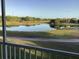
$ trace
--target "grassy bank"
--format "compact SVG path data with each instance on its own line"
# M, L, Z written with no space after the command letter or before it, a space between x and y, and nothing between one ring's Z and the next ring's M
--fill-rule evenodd
M6 26L21 26L19 25L30 26L35 25L48 23L50 21L46 21L42 20L44 21L40 20L41 21L36 20L38 21L6 21ZM0 26L2 26L2 22L0 22Z
M43 32L26 32L12 31L7 31L7 36L14 36L21 37L25 37L38 38L47 38L60 39L75 39L79 38L79 31L77 30L51 30L53 31ZM0 31L0 35L2 35L2 31Z

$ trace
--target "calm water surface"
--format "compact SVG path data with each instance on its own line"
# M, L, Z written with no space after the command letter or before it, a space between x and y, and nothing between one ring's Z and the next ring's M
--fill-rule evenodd
M41 25L29 26L17 26L7 27L6 29L10 31L44 31L55 30L55 29L50 27L49 24L39 24ZM2 27L0 27L0 30L2 30Z

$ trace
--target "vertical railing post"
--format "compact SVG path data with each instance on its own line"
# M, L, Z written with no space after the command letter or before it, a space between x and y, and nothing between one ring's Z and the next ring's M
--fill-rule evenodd
M3 37L3 59L7 59L6 56L6 48L5 44L6 34L6 25L5 12L5 0L1 0L1 6L2 18L2 25Z
M48 52L48 59L51 59L51 52Z
M35 59L37 59L37 49L35 49Z
M29 59L31 59L31 49L29 49Z
M43 59L43 51L41 49L41 59Z

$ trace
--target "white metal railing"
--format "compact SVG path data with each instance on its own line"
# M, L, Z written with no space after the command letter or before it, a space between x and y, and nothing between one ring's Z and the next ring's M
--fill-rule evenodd
M79 59L79 53L77 53L65 51L54 49L45 48L39 47L30 46L22 45L15 44L9 43L5 43L6 49L6 59ZM3 42L0 42L0 59L4 59L3 52Z

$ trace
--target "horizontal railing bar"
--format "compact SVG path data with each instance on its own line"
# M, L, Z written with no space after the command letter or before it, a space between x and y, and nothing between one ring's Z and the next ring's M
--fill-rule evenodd
M40 50L50 52L56 52L65 54L70 55L76 55L77 56L78 55L79 57L79 53L72 52L61 50L54 49L48 48L39 47L35 46L23 45L16 44L10 43L5 43L5 45L7 45L19 47L28 48L29 49L30 48ZM1 41L0 44L3 44Z

